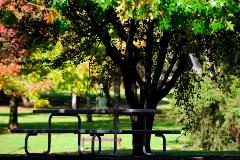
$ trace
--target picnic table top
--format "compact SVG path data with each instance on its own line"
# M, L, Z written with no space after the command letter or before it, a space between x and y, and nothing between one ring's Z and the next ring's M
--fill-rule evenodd
M154 114L157 112L153 109L119 109L88 109L82 108L84 109L39 109L33 110L33 113L45 113L66 114L112 114L129 115L133 115L150 114Z

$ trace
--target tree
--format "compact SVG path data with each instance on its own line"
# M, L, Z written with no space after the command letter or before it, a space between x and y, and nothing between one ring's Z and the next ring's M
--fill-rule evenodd
M125 87L125 94L130 108L142 108L155 109L159 101L169 93L176 83L179 78L185 71L190 70L190 66L188 59L188 53L194 53L195 49L193 45L201 42L203 37L216 34L223 30L231 30L235 28L232 20L239 11L238 1L172 1L137 1L133 0L129 1L124 0L118 1L78 0L60 1L55 1L54 6L64 15L68 18L71 23L71 29L80 37L96 36L96 41L100 42L105 46L107 54L120 69L122 74ZM133 154L142 154L142 142L139 133L133 136ZM132 118L132 129L142 129L143 121L139 116L138 118ZM154 117L148 116L147 125L147 129L152 129ZM78 25L84 22L85 26L85 35L79 34L78 30L83 29ZM150 147L150 135L148 135L147 148L147 152L151 152ZM124 48L119 48L115 40L117 36L117 42L121 44ZM138 86L140 89L140 94L138 97L137 90Z
M26 88L22 85L21 81L18 80L17 73L19 70L19 65L13 64L9 65L0 65L1 70L0 77L0 89L3 89L4 91L7 95L11 95L10 104L10 112L9 127L12 128L13 128L18 126L17 115L17 109L18 101L17 103L18 94L20 93L24 93Z
M25 88L23 87L22 83L18 80L17 75L19 74L20 68L19 62L20 58L21 57L27 54L27 50L25 50L21 44L21 41L23 41L23 37L22 37L17 34L16 23L17 22L12 22L17 20L17 18L14 13L13 13L8 9L12 6L13 7L11 3L7 3L7 1L3 1L1 4L0 20L0 29L1 37L0 42L1 46L0 55L1 59L0 64L0 71L1 69L0 78L0 88L4 90L4 92L11 96L10 105L10 115L9 126L10 128L17 127L18 124L17 119L17 109L18 101L17 103L19 91L20 92L24 93Z
M110 89L113 85L114 81L114 76L117 69L115 65L114 65L112 61L109 57L103 56L106 54L102 53L103 54L99 53L95 55L94 56L92 60L91 71L91 77L93 77L93 80L99 84L99 85L103 85L101 89L105 95L106 99L106 106L112 108L113 106L113 100L111 96L110 95Z
M201 55L203 50L207 51L206 57L210 65L210 70L214 71L212 56L212 43L209 43L213 37L221 37L224 30L233 30L236 28L235 21L239 15L239 1L225 1L221 0L217 1L189 1L185 0L179 1L161 1L155 0L139 1L131 0L111 1L89 0L85 1L77 0L59 0L54 2L53 6L59 10L61 14L65 15L71 23L70 28L75 35L76 40L89 39L93 38L92 44L101 43L105 46L107 54L121 70L125 87L125 92L129 106L132 108L147 108L156 109L157 103L171 90L178 80L185 72L190 70L190 66L188 62L188 54L193 53L197 56ZM133 150L134 154L142 154L142 148L141 135L133 135ZM40 24L38 23L25 23L19 28L23 29L23 33L29 33L33 35L37 32L30 30ZM45 10L43 18L48 25L55 21L54 14ZM142 129L142 118L132 118L132 129ZM9 16L4 17L4 22L14 21L11 12L4 12ZM151 130L154 117L149 116L147 127ZM81 55L81 50L76 50L72 57ZM148 138L147 151L150 152L150 135ZM140 87L140 97L137 93L137 87ZM43 35L49 35L48 29ZM69 49L76 47L74 43ZM51 5L51 1L48 1L47 6ZM22 20L28 20L28 16ZM43 25L42 28L50 28ZM18 2L22 5L22 0ZM59 19L59 24L63 24ZM81 30L85 32L78 32ZM59 33L57 29L55 31Z
M213 80L210 74L208 70L204 73L209 73L200 77L196 76L195 79L184 76L185 80L180 82L176 87L175 98L175 105L174 115L183 126L183 130L191 136L194 147L197 147L206 150L228 150L239 149L240 132L239 123L240 118L239 113L239 90L240 86L239 79L239 75L237 76L230 74L225 74L221 71ZM186 86L188 86L188 92L180 92L178 91L185 89L186 91ZM221 67L217 66L218 70ZM188 79L190 83L187 82Z
M42 105L38 104L40 102L39 98L39 94L48 92L53 86L49 78L40 78L38 74L34 73L28 75L24 75L20 74L20 67L22 66L14 64L6 65L1 64L0 67L2 69L0 73L0 89L2 89L6 95L10 96L10 111L9 124L9 128L14 128L18 126L17 111L18 106L20 98L22 97L26 97L30 99L33 99L34 107L38 107Z
M54 68L62 68L66 67L66 64L70 61L77 66L83 63L87 62L89 68L88 72L91 82L88 84L96 82L103 85L103 91L107 99L107 105L112 107L112 99L110 96L109 90L113 83L113 76L116 66L109 57L107 57L105 49L103 45L96 41L96 36L88 32L86 28L85 24L79 24L79 28L76 30L70 30L65 34L60 36L60 42L63 48L61 55L56 55L56 59L50 62ZM88 86L86 88L90 89ZM78 36L83 35L85 36ZM47 60L42 60L45 61Z
M49 32L51 30L51 26L49 26L52 22L51 16L53 17L54 12L40 5L29 3L25 3L21 0L17 1L8 0L4 0L0 2L0 47L1 45L0 52L0 88L11 97L10 108L10 117L9 126L10 128L17 127L18 124L17 119L17 115L18 99L22 96L26 96L35 95L28 92L36 91L33 89L29 91L29 88L24 81L23 76L23 70L22 70L25 60L30 53L30 50L34 50L37 46L49 44L45 42L46 38L51 39L47 42L52 42L51 35ZM39 28L40 25L44 28ZM35 84L36 89L37 84Z

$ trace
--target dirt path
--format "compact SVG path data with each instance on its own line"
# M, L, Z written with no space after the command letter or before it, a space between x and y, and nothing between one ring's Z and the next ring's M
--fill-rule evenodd
M34 109L32 108L19 106L18 109L18 110L23 111L31 111ZM0 109L5 110L9 110L9 106L5 105L0 105Z

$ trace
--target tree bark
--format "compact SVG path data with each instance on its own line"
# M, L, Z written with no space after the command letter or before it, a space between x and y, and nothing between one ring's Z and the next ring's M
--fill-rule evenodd
M133 155L141 155L145 154L143 152L143 134L136 134L134 135L133 136L132 142L133 148ZM141 116L132 116L131 121L133 131L134 130L143 130L144 124L144 118ZM148 115L146 121L146 126L147 130L152 130L154 118L154 115ZM151 153L151 148L150 144L151 140L151 134L147 134L146 141L146 151L149 153ZM147 107L147 108L156 109L156 106L149 106L151 107Z
M88 94L86 94L86 105L88 109L91 109L91 102L90 95ZM87 114L87 122L93 122L92 117L92 115L91 114Z
M10 101L10 112L9 123L8 127L11 128L17 128L18 126L18 99L16 97L12 97Z
M131 109L132 108L139 109L143 109L144 107L144 105L147 108L156 109L156 104L154 107L153 105L158 103L150 103L146 106L144 104L140 104L139 101L138 96L137 98L136 82L132 76L131 78L131 74L126 72L123 72L123 76L127 101ZM133 155L143 155L143 134L141 133L137 134L134 134L132 137L133 153ZM144 124L144 120L142 116L131 116L131 120L132 130L143 130ZM146 120L147 129L151 130L152 129L154 116L153 115L149 115L148 117L147 115L147 122ZM151 151L150 145L150 141L151 135L147 135L146 151L150 153ZM153 97L148 96L144 96L144 99L146 100L141 100L142 103L149 102L158 99ZM147 98L151 98L152 99L147 99ZM146 92L148 92L147 89Z

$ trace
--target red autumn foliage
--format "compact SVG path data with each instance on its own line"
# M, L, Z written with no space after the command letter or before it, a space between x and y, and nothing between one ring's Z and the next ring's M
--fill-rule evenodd
M0 18L0 63L18 63L22 57L26 56L30 52L24 47L28 43L32 43L27 41L28 35L32 35L32 31L30 30L19 32L19 28L21 25L21 19L22 21L24 15L29 14L34 18L41 18L41 16L43 20L46 24L50 24L54 23L54 18L57 14L57 13L48 9L43 6L35 4L29 2L25 3L23 0L19 0L16 2L13 0L0 0L0 11L4 11L5 10L9 11L13 13L17 19L13 20L14 27L11 28L3 23L1 23L2 22L4 21L4 17ZM48 31L44 31L44 29L40 28L33 28L34 30L38 29L41 34L48 34ZM27 45L30 46L32 45Z
M19 61L19 57L20 58L28 54L28 51L23 47L24 41L24 40L23 36L19 36L17 33L17 30L12 29L0 24L0 33L1 37L0 38L0 43L4 46L0 48L0 63L7 63L11 62L14 63Z
M28 87L20 77L21 75L20 71L22 62L22 60L30 53L26 46L31 46L32 41L29 37L33 32L37 30L39 34L44 34L48 33L48 30L45 31L45 28L28 28L29 24L24 18L30 15L27 20L42 19L45 24L53 23L54 21L55 12L52 12L48 9L41 5L35 4L28 2L26 3L22 0L0 0L0 12L3 11L2 13L6 15L0 17L0 89L6 90L6 93L13 95L20 95L27 87L30 91L34 91L36 92L44 90L49 90L45 88L51 88L51 83L47 80L41 81L29 86ZM8 16L13 16L13 18L10 17L8 23L5 23ZM21 27L23 23L24 27ZM24 28L26 25L26 29Z

